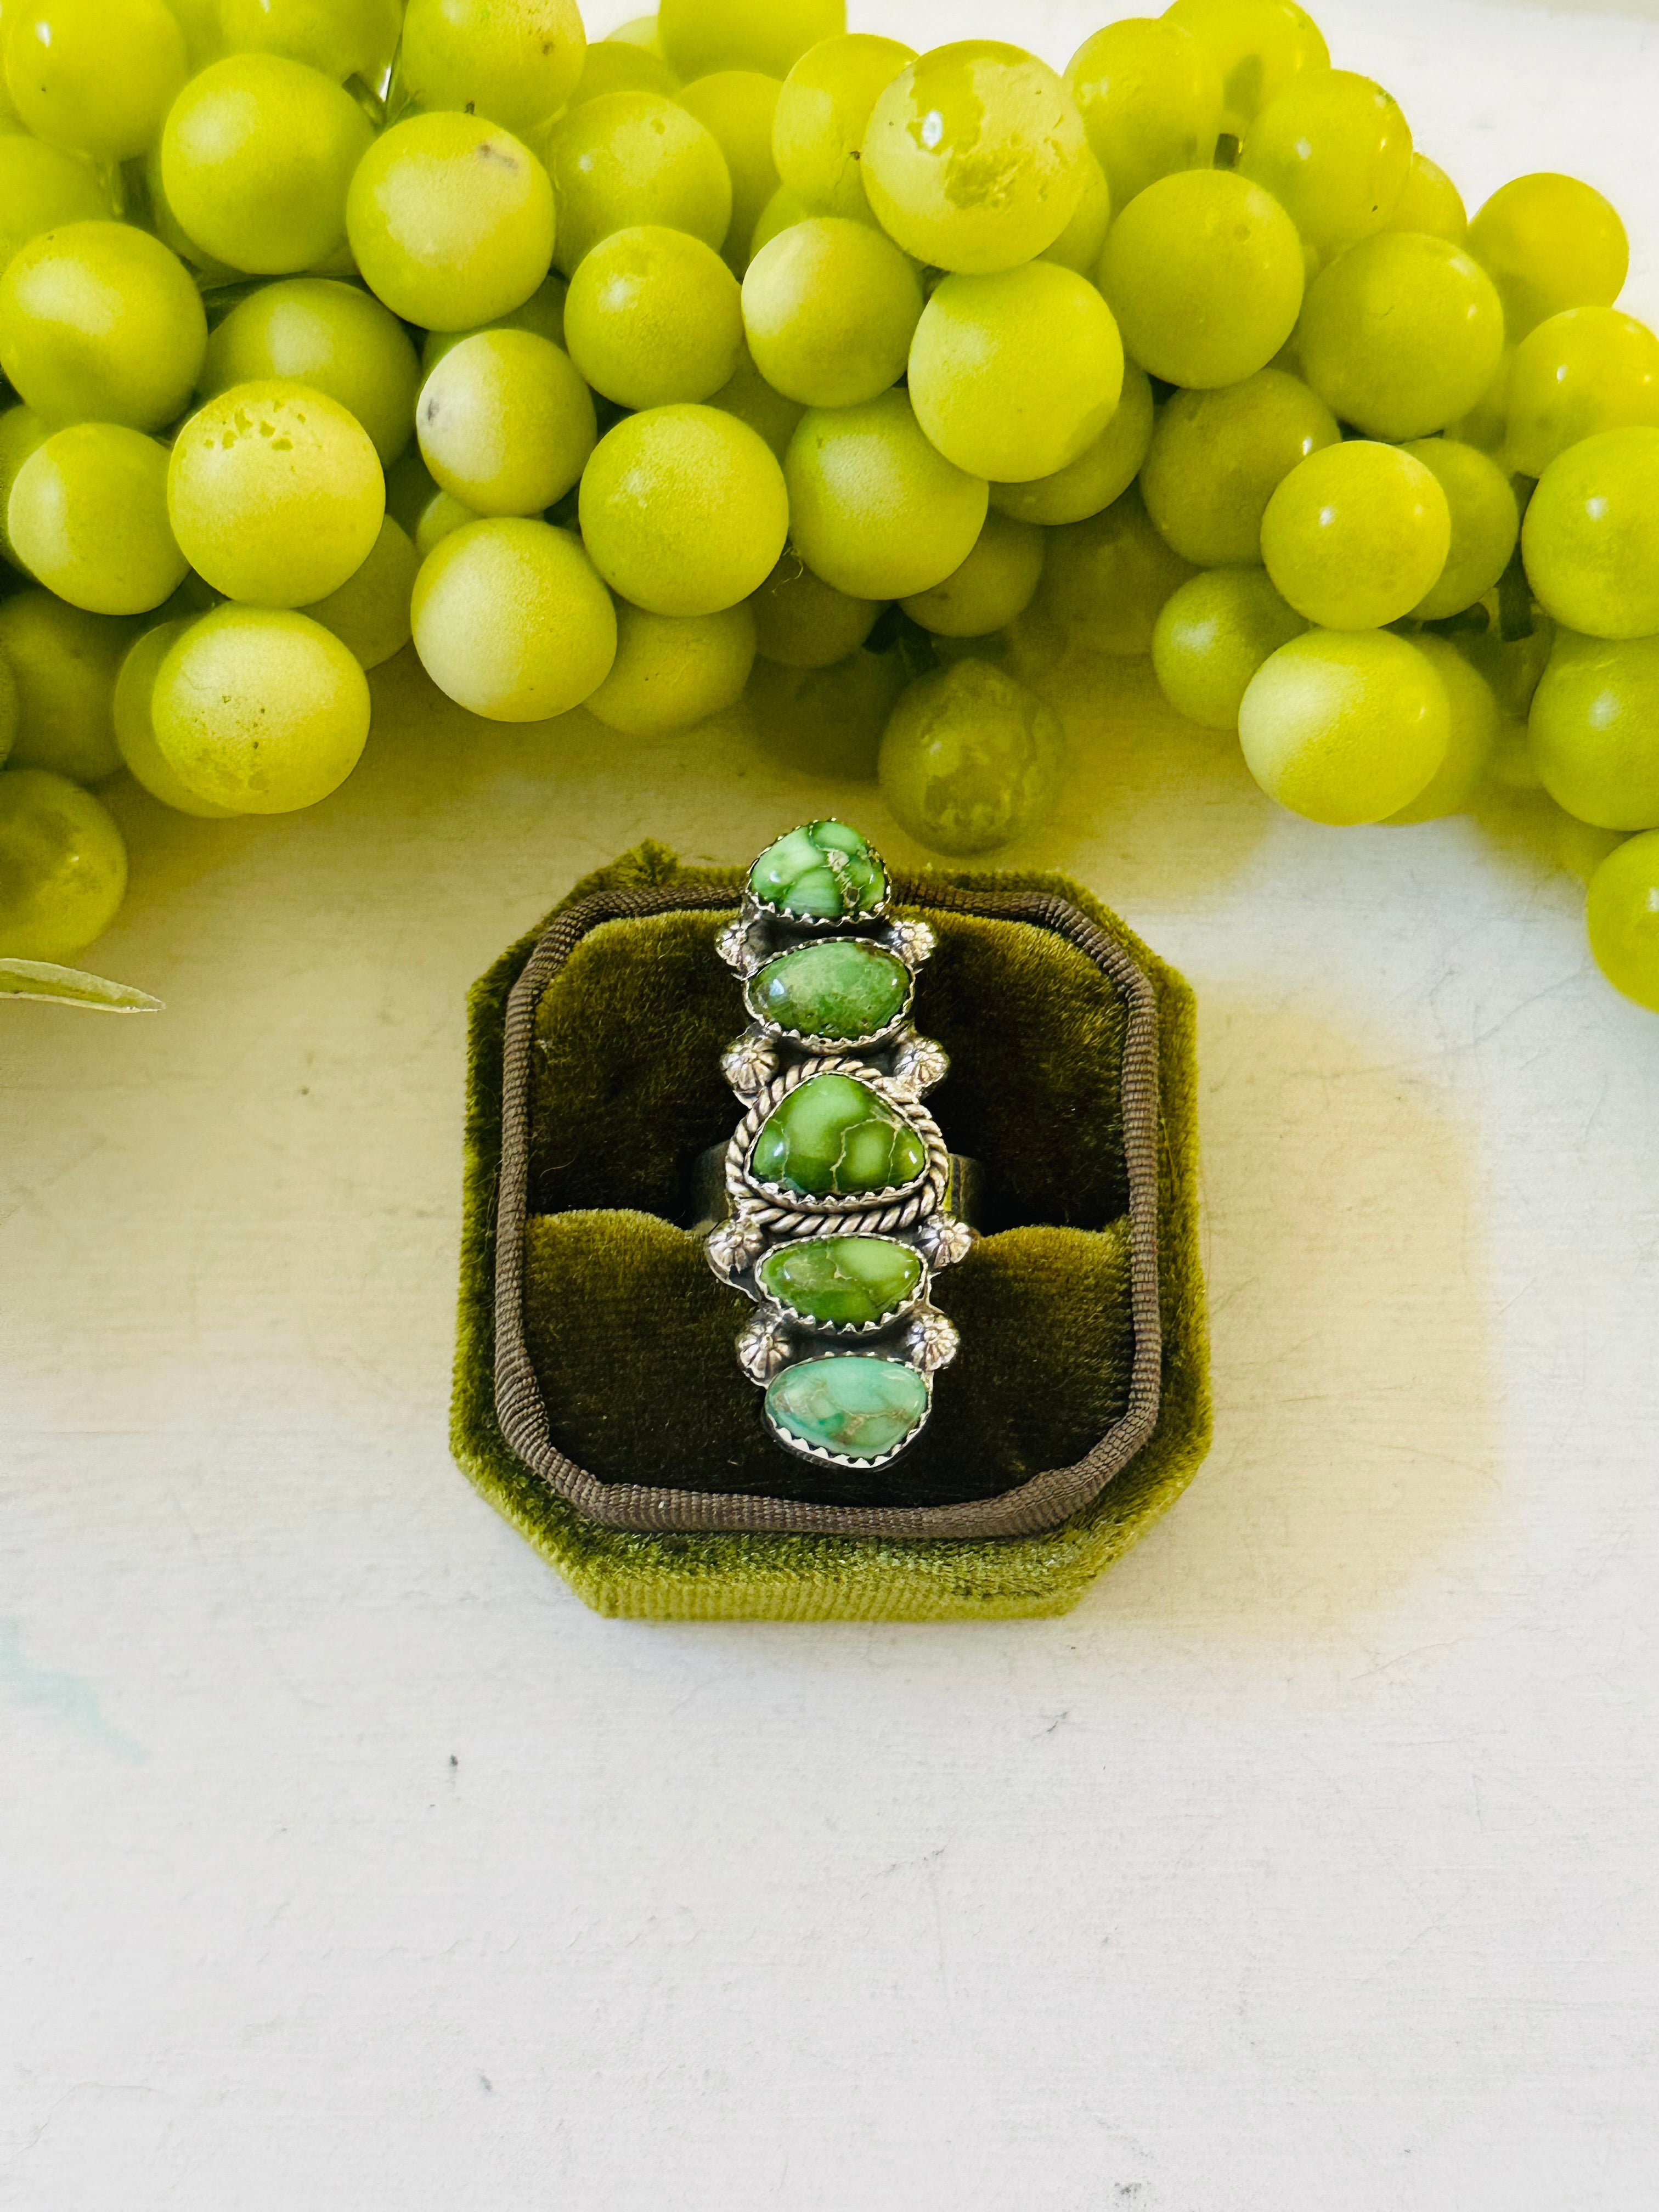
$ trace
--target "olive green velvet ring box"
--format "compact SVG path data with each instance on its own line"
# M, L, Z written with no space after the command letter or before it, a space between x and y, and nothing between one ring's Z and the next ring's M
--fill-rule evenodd
M981 1164L981 1240L932 1293L961 1334L960 1356L938 1376L933 1418L913 1447L878 1470L795 1458L772 1441L734 1346L751 1305L710 1270L692 1225L694 1166L741 1118L720 1062L746 1020L739 983L714 943L739 904L741 872L688 869L647 844L579 884L542 928L507 951L472 992L464 1238L453 1443L463 1470L598 1612L631 1618L933 1620L1063 1613L1175 1500L1201 1461L1210 1436L1206 1320L1197 1235L1194 1004L1186 983L1085 892L1060 876L942 871L895 881L896 909L930 921L939 945L916 983L915 1027L949 1052L951 1069L928 1103L952 1151Z

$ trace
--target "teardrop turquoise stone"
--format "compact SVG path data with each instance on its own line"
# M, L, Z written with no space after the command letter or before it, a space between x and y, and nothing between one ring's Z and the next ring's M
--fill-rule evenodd
M902 1013L911 989L910 970L895 956L867 940L840 939L803 945L767 963L751 980L749 989L751 1011L763 1019L794 1034L842 1041L877 1036Z
M923 1263L911 1247L887 1238L848 1236L825 1237L777 1249L767 1255L757 1270L757 1281L767 1297L808 1319L835 1326L865 1327L878 1322L903 1306L921 1284Z
M776 1375L767 1389L765 1407L778 1430L798 1441L853 1458L874 1461L894 1452L916 1431L928 1411L928 1392L924 1376L906 1364L873 1358L841 1355L803 1363Z
M755 897L792 915L822 921L854 921L875 912L888 896L889 884L884 867L860 832L834 819L826 819L800 827L768 848L752 865L748 886Z
M864 1083L846 1075L827 1073L809 1078L783 1100L760 1128L750 1157L750 1170L757 1178L807 1197L868 1195L912 1184L924 1174L928 1158L923 1140L911 1126Z

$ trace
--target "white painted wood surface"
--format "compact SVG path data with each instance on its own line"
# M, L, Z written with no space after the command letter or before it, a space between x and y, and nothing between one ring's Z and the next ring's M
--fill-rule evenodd
M831 794L765 762L735 729L633 746L586 721L511 732L425 708L417 672L384 671L372 755L336 802L287 822L188 823L127 795L136 890L99 963L169 1000L154 1022L0 1008L0 1711L5 1731L0 1923L0 2204L23 2212L447 2212L536 2207L1180 2212L1637 2212L1654 2201L1656 1330L1659 1327L1659 1026L1601 985L1583 950L1579 893L1523 823L1337 835L1274 814L1222 748L1120 703L1083 722L1075 804L1028 853L1080 873L1197 983L1218 1430L1212 1461L1176 1513L1065 1622L981 1628L638 1627L594 1620L452 1469L445 1435L456 1255L464 986L579 872L647 834L729 860ZM1618 197L1637 242L1630 304L1659 312L1658 33L1639 18L1348 1L1323 11L1338 60L1387 81L1473 202L1517 169L1573 168ZM860 15L927 41L997 29L1063 61L1093 21L1082 8L973 5ZM873 798L841 801L906 858Z

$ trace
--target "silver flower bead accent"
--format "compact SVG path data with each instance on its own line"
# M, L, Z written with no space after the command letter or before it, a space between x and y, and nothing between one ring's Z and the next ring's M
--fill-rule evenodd
M902 1096L917 1100L944 1079L950 1068L949 1054L934 1041L911 1033L900 1043L893 1059L891 1081Z
M927 921L913 919L900 919L891 922L884 933L887 945L895 954L914 970L924 964L935 951L938 940L935 930Z
M710 1264L716 1273L728 1280L747 1270L766 1248L768 1239L765 1231L750 1217L739 1213L714 1227L706 1240L706 1253Z
M745 915L735 920L720 931L716 940L716 947L721 959L741 976L748 978L761 963L755 941L753 921Z
M758 1316L741 1330L736 1341L739 1364L752 1381L763 1386L788 1363L793 1352L790 1340L780 1318Z
M975 1231L952 1215L940 1212L921 1224L916 1233L915 1241L923 1255L935 1269L958 1264L967 1257L976 1241Z
M722 1069L729 1085L742 1097L753 1097L778 1073L779 1056L776 1046L769 1037L750 1031L738 1037L722 1056Z
M946 1316L932 1307L925 1307L915 1316L904 1334L904 1350L914 1364L924 1373L931 1374L953 1362L960 1347L959 1333Z

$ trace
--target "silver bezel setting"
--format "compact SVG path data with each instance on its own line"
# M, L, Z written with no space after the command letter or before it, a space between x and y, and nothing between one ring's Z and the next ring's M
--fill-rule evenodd
M811 1443L784 1431L773 1417L768 1400L763 1400L763 1417L769 1431L781 1448L801 1458L843 1470L875 1472L891 1465L910 1449L928 1425L933 1409L933 1376L890 1352L836 1351L817 1351L792 1364L806 1366L823 1358L871 1358L889 1364L909 1367L921 1376L925 1386L926 1401L921 1416L898 1445L876 1458L834 1452L828 1447Z
M746 1112L728 1151L727 1186L734 1206L744 1198L761 1201L757 1218L775 1234L790 1234L795 1221L824 1220L843 1222L878 1216L881 1227L905 1228L943 1204L950 1175L948 1147L936 1121L901 1085L862 1061L836 1054L801 1060L750 1096ZM927 1161L919 1176L876 1192L811 1194L765 1181L752 1171L751 1155L763 1127L787 1098L808 1083L825 1075L842 1075L867 1089L922 1140Z
M878 1030L860 1035L841 1037L801 1032L769 1019L756 1006L752 993L767 969L803 947L787 947L771 953L744 978L744 1002L752 1023L769 1037L813 1054L845 1054L879 1048L908 1025L913 1010L915 991L915 969L901 958L899 963L908 970L908 981L902 1003L892 1018ZM873 938L862 938L848 940L865 942L890 957L899 958L891 947Z
M915 1244L899 1236L871 1236L854 1224L817 1235L787 1239L769 1246L749 1270L763 1313L777 1312L787 1324L803 1331L842 1341L876 1337L909 1319L930 1300L933 1270ZM916 1285L909 1294L876 1319L866 1322L837 1322L807 1315L766 1287L758 1273L761 1264L776 1255L805 1248L845 1236L866 1236L870 1241L914 1250L921 1266Z

